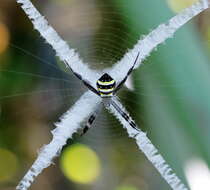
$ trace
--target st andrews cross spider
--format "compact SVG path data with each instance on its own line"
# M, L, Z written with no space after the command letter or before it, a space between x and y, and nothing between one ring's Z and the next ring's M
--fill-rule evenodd
M112 102L112 98L122 86L126 81L129 75L130 75L134 68L138 60L140 53L138 53L134 62L132 66L128 71L126 75L119 84L118 83L116 87L116 82L108 73L104 73L97 81L96 83L97 89L96 89L92 86L88 80L83 79L81 75L72 70L72 68L67 64L66 64L76 77L80 79L90 90L102 98L102 102L105 107L107 107L111 104L126 121L127 122L128 122L131 127L137 130L139 130L138 129L135 123L129 115L124 112L113 100ZM81 135L85 134L90 128L92 123L93 123L97 116L99 109L96 110L89 118L86 125L85 126Z
M80 79L92 92L89 91L83 94L79 100L63 115L60 122L55 124L56 128L52 131L53 137L52 141L47 145L44 146L40 152L38 157L15 189L22 190L27 190L38 175L51 164L54 157L58 156L62 148L66 143L68 139L72 137L73 133L77 132L81 128L80 124L85 120L89 118L83 130L83 134L90 128L96 117L102 103L121 123L127 130L129 137L134 138L139 148L153 165L170 186L174 190L187 190L188 188L184 185L176 174L172 170L149 139L146 134L139 129L133 121L124 107L117 98L116 93L122 86L134 68L137 68L144 59L160 44L164 42L168 38L172 37L177 30L195 16L210 7L210 0L200 0L173 17L166 23L160 25L143 38L138 41L131 50L129 50L115 66L108 73L104 73L96 82L96 88L93 79L95 80L96 73L90 70L86 64L84 64L77 52L68 45L59 35L54 28L50 26L44 16L41 15L31 2L30 0L16 0L21 6L24 11L32 22L35 28L41 35L53 48L60 59L65 62L65 65L69 67L76 77ZM129 62L128 58L133 55L137 56L134 62ZM94 94L98 96L97 98Z

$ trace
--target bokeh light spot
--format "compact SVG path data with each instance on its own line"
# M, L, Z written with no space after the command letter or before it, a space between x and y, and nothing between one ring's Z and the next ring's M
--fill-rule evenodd
M7 48L9 44L9 32L6 25L0 22L0 53L3 53Z
M79 144L75 144L65 149L61 157L60 162L61 168L65 176L69 179L75 182L83 184L89 184L95 181L99 175L100 173L100 162L98 157L96 153L91 149L85 145Z
M197 2L199 1L197 0L167 0L167 2L169 6L173 11L177 13L183 10L183 9L188 7Z
M199 158L195 158L193 159L188 161L185 166L185 174L189 185L191 190L209 190L210 188L210 171L207 164L206 165L205 161Z
M139 189L131 185L122 185L118 187L114 190L139 190Z
M10 181L12 177L16 174L18 167L18 163L16 155L9 151L5 149L0 148L0 182L5 182Z

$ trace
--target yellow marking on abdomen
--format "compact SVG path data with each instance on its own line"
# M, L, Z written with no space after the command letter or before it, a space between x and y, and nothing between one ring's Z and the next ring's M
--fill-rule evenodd
M100 96L103 97L109 97L113 96L113 93L106 94L100 93Z
M103 82L99 80L96 82L100 85L113 85L115 82L115 80L109 81L110 82L105 81L107 82Z
M98 91L101 92L107 93L108 92L112 92L114 89L115 88L105 89L98 88Z

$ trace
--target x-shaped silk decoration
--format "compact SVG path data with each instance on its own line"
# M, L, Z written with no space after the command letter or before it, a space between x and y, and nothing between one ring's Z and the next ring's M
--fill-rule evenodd
M104 72L93 71L82 61L74 49L70 48L67 44L48 23L45 19L33 5L29 0L17 0L33 24L35 28L41 35L52 47L55 51L58 57L65 63L67 67L71 69L76 76L83 81L90 90L82 95L80 98L68 112L61 117L61 122L55 124L57 127L52 131L53 137L52 141L47 145L42 148L36 160L30 169L22 179L17 187L18 190L27 190L36 177L46 168L51 164L54 157L58 156L62 148L66 143L67 139L71 138L73 133L77 132L80 127L81 129L81 122L91 116L97 109L102 102L108 110L116 116L128 133L129 137L134 138L140 150L144 153L147 158L154 166L170 186L173 190L188 190L185 186L166 163L163 157L159 154L157 150L148 138L145 133L140 130L130 116L117 97L113 94L109 97L109 101L107 105L101 93L107 94L107 90L110 93L115 90L114 86L110 87L110 85L108 90L103 89L103 85L108 88L107 84L111 85L115 83L125 82L127 76L131 73L132 69L137 69L145 58L152 52L152 50L167 39L172 37L177 30L192 18L208 8L210 4L209 0L200 0L197 3L186 9L169 20L168 23L160 25L150 33L142 39L138 41L136 45L124 55L122 59L118 62L110 69L106 69L106 73L108 73L108 81L99 79ZM100 83L101 87L96 88L96 81ZM114 76L114 80L110 79L109 76Z

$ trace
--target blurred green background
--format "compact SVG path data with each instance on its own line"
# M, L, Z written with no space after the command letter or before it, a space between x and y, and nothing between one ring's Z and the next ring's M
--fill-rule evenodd
M205 11L183 27L176 33L173 39L167 40L165 44L158 47L132 76L125 87L118 93L122 101L142 130L147 132L148 136L180 178L193 190L210 190L210 172L208 168L210 164L210 152L209 148L210 140L210 71L209 64L210 42L210 11ZM14 0L0 0L0 190L13 190L18 182L29 168L37 156L37 152L43 145L48 143L52 137L50 131L55 127L53 123L59 120L60 116L68 110L87 89L67 70L55 55L55 53L33 28L29 20ZM36 6L56 30L81 56L93 69L102 69L111 66L123 56L125 52L135 44L139 38L170 18L185 7L189 6L197 0L60 0L45 0L43 1L33 1ZM32 185L31 190L71 190L166 190L170 189L151 164L137 148L133 140L129 139L117 120L103 109L90 131L84 136L75 135L74 139L68 141L59 158L55 160L55 164L43 172Z

